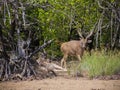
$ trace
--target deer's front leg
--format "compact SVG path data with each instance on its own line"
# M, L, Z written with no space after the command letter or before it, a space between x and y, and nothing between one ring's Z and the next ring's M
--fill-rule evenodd
M63 67L64 61L64 56L61 60L61 67Z
M77 55L78 60L81 61L82 59L80 55Z

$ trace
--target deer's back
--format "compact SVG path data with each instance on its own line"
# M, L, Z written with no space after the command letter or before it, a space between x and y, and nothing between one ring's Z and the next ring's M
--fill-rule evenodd
M80 53L81 50L80 45L80 41L72 40L73 41L66 42L61 45L61 51L65 54L76 55L74 54Z

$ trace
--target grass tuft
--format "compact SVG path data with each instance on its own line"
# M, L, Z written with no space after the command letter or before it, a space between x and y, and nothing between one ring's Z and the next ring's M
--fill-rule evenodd
M87 71L89 77L103 76L107 75L111 75L120 73L120 54L114 54L114 55L111 53L108 54L110 55L107 55L103 52L99 53L101 52L94 52L91 56L87 55L84 56L83 59L80 64L78 69L79 69L80 72L85 71Z

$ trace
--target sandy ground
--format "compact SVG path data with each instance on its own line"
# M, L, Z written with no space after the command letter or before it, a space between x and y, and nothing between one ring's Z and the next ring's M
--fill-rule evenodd
M51 78L41 80L25 81L21 81L17 82L13 81L9 82L0 82L0 90L120 90L120 80L106 80L108 81L104 80L90 80L83 78L70 78L66 77L68 78L64 77L57 77L50 79Z

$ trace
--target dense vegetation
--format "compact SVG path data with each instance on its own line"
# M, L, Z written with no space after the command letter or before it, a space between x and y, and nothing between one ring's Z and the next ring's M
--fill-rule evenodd
M79 39L79 37L77 31L78 30L80 30L81 33L86 33L90 32L95 26L95 33L94 44L95 48L102 48L107 45L112 49L119 48L120 46L119 42L120 38L119 31L120 33L119 26L119 7L120 5L118 0L109 0L105 1L99 0L66 0L68 1L62 0L52 0L48 1L42 0L43 1L32 0L28 0L28 2L31 2L30 5L33 4L34 8L31 10L30 8L30 12L35 12L33 13L27 13L32 17L37 17L40 24L39 26L41 34L39 35L40 41L40 43L47 39L55 39L55 42L52 43L50 48L48 49L47 50L48 55L53 58L57 57L61 55L59 48L61 43L65 41L69 41L71 39ZM29 8L28 11L29 12Z
M55 59L59 60L60 59L62 55L60 51L60 46L62 42L68 41L72 39L79 39L79 36L78 31L84 34L88 33L87 34L92 30L94 29L94 49L98 49L102 50L105 49L108 53L110 49L111 50L115 50L119 52L120 46L120 1L118 0L17 0L19 1L13 0L2 0L0 3L0 43L1 47L5 47L1 49L0 50L1 51L15 51L13 52L18 54L16 55L22 57L25 55L19 55L21 54L18 49L20 48L19 42L25 41L25 42L30 45L26 46L31 48L27 54L28 55L34 51L41 46L41 45L49 40L55 40L49 45L50 46L41 51L44 52L44 56L48 58ZM102 73L107 74L111 74L117 72L120 66L118 62L120 58L116 55L114 56L115 62L112 60L113 54L111 53L112 56L104 55L101 53L98 58L94 53L90 58L86 57L86 62L89 67L90 71L90 75L93 76L98 75ZM107 68L103 69L99 68L98 63L99 64L100 63ZM112 64L114 63L118 63L116 67ZM114 70L110 72L109 72L112 66ZM9 57L9 55L5 55L5 57ZM94 69L90 67L94 67L97 69ZM106 59L110 59L107 62ZM109 64L110 62L110 66L106 66ZM96 65L95 67L91 65ZM8 54L6 53L4 52L4 54ZM102 62L97 62L100 61ZM106 62L108 63L103 63ZM84 67L84 62L83 65Z
M95 54L94 52L92 56L90 56L86 55L82 63L78 69L78 70L82 72L82 71L86 71L89 77L96 77L108 75L115 75L120 73L120 61L119 63L120 57L120 53L114 54L113 53L105 54L105 52L95 52Z

